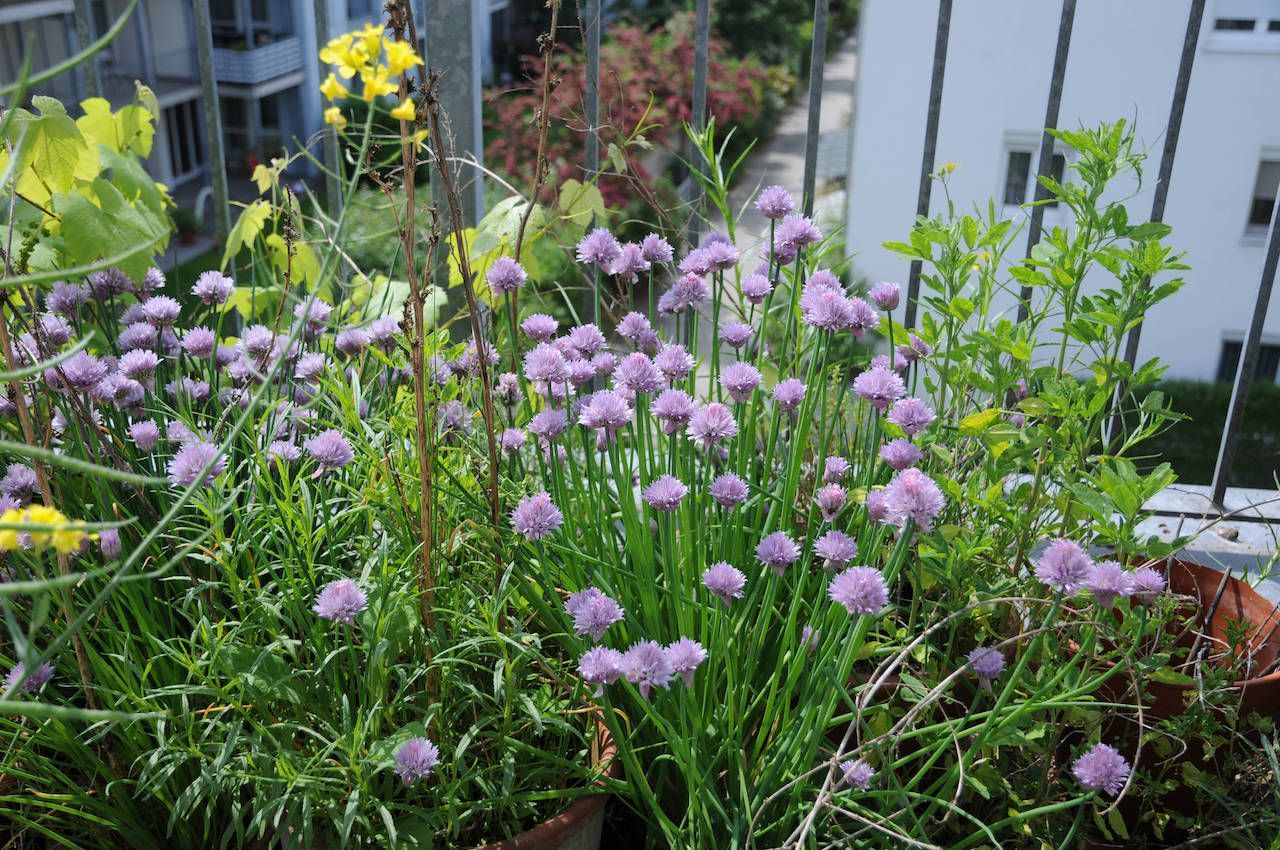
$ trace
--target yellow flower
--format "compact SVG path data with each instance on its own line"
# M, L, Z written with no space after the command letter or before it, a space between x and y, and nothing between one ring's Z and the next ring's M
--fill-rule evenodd
M428 129L424 128L415 132L412 137L413 142L418 146L422 147L429 135Z
M0 526L19 526L0 529L0 551L12 551L21 547L19 536L23 531L21 527L33 527L29 534L32 546L37 549L52 546L59 554L70 554L78 551L82 544L90 538L89 534L81 529L83 522L70 520L58 510L42 505L31 505L26 508L10 509L0 515Z
M319 57L322 62L332 65L348 64L350 52L350 35L345 35L330 40L319 52Z
M325 123L332 125L339 131L343 130L347 125L347 120L339 107L334 106L325 110L323 114Z
M416 112L414 103L412 99L406 97L397 107L393 108L390 112L391 117L402 121L411 122L414 120Z
M379 25L372 23L367 23L363 29L353 34L360 42L364 49L366 56L376 56L381 52L383 37L383 28Z
M350 92L337 78L334 73L330 72L327 77L320 87L320 91L330 100L333 100L346 97Z
M423 61L408 42L398 41L390 41L386 43L387 65L388 72L392 75L397 75L416 65L422 65Z
M946 175L955 171L958 166L956 162L950 162L943 164L939 170L939 174Z
M362 77L363 83L362 98L369 103L379 96L391 94L397 91L397 86L389 81L385 68L378 66L378 67L364 71Z

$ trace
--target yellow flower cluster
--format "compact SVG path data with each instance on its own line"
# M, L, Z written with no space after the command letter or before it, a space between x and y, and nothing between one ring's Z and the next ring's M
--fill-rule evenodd
M70 520L55 508L34 504L24 508L10 509L0 514L0 527L0 539L0 551L13 551L21 548L20 535L24 533L29 534L32 546L39 549L51 546L60 554L70 554L75 552L92 536L80 528L85 524L78 520ZM25 533L23 527L31 527Z
M423 61L409 43L386 38L382 27L371 23L361 29L332 39L319 53L320 60L336 68L336 72L330 72L320 87L322 93L330 102L347 97L351 91L343 81L353 81L358 75L361 87L360 97L367 102L396 92L399 86L392 80L416 65L422 65ZM392 117L404 121L412 121L415 115L415 105L411 98L406 98L390 112ZM341 131L347 124L347 119L340 107L333 105L324 111L324 121Z

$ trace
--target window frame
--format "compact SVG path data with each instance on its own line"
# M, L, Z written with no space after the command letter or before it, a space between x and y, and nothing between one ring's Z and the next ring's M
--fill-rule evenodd
M1040 134L1032 132L1014 132L1006 134L1001 150L997 194L1006 210L1021 209L1034 200L1038 182L1036 178L1040 144ZM1011 160L1014 154L1029 154L1026 182L1023 202L1016 204L1008 202L1007 193L1009 186ZM1062 168L1060 180L1066 178L1067 170L1072 161L1067 148L1055 142L1053 152L1053 158L1061 158ZM1051 202L1045 205L1045 217L1060 215L1061 206L1056 202Z

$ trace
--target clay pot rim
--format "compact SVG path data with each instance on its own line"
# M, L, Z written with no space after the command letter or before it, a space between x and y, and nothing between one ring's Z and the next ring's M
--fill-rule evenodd
M603 808L609 799L609 793L595 793L581 796L555 815L525 831L502 841L482 845L475 850L527 850L554 845L564 834ZM617 755L617 744L607 726L597 717L596 741L600 746L600 756L594 761L593 768L604 768L601 778L594 783L598 786L604 786L606 777L613 778L619 773L621 765Z

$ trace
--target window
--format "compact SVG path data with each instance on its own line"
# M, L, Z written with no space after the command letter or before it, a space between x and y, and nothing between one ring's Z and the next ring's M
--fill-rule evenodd
M1280 372L1280 345L1261 344L1259 348L1257 364L1255 371L1254 380L1275 383ZM1244 344L1238 340L1227 340L1223 342L1217 381L1234 383Z
M1017 206L1033 201L1037 184L1033 160L1039 155L1029 150L1009 150L1003 193L1004 205ZM1065 172L1066 161L1064 154L1056 153L1052 155L1051 176L1055 181L1062 182ZM1047 206L1056 207L1057 201L1051 201Z
M1215 31L1224 32L1251 32L1256 28L1257 20L1250 18L1217 18L1214 22L1214 27Z
M1214 0L1211 14L1212 27L1207 43L1211 47L1224 50L1255 51L1275 51L1280 43L1280 5L1274 0Z
M1264 233L1270 224L1272 212L1280 185L1280 160L1263 160L1259 165L1253 190L1248 219L1247 231L1251 233Z
M371 14L373 7L373 0L347 0L347 14L349 19L363 18Z

